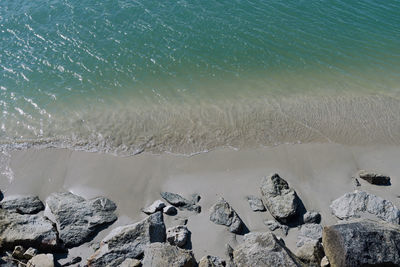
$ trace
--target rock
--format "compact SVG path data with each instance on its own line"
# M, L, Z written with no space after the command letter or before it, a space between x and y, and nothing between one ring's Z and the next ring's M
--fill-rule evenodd
M24 252L23 257L24 259L29 260L33 257L37 255L38 253L37 249L31 247L29 248Z
M227 202L222 198L220 198L219 201L210 208L210 220L215 223L220 225L224 225L228 227L230 232L238 234L242 231L244 225L242 221L235 211L231 207L228 202Z
M317 212L312 212L308 211L303 215L303 219L304 223L320 223L321 219L321 215Z
M361 170L358 173L358 177L359 177L364 180L365 180L371 184L378 185L390 185L390 177L385 175L369 171Z
M190 201L184 198L178 194L167 192L162 192L160 195L170 204L183 210L184 209L191 211L196 211L194 212L200 213L201 211L201 207L197 204L196 200L198 199L198 201L200 196L196 194L192 196L192 200Z
M265 207L262 201L262 199L254 196L247 196L246 198L249 203L250 206L253 211L265 211Z
M321 261L320 266L321 267L329 267L330 265L328 258L325 256L324 256Z
M275 235L270 232L260 233L252 232L244 236L244 242L239 245L234 251L233 255L235 263L237 267L258 266L302 266L301 262L282 242L278 241Z
M142 263L143 267L162 267L166 266L183 267L187 267L196 266L197 264L194 258L192 251L188 250L181 249L175 246L173 246L167 243L152 243L146 247L144 253L144 257Z
M82 261L82 258L78 256L79 257L74 257L73 259L68 262L63 264L63 265L60 266L64 267L74 265Z
M54 267L54 258L52 254L38 254L28 261L27 266L50 267Z
M198 267L225 267L226 265L226 261L219 257L207 255L207 256L202 257L199 262Z
M174 206L170 205L167 206L163 208L163 213L167 214L168 215L175 215L177 214L177 210Z
M357 191L357 190L352 193L347 193L341 197L333 201L330 206L334 215L340 219L348 219L356 217L359 217L364 214L367 213L371 214L385 221L390 222L396 224L400 224L400 210L395 207L391 202L386 200L382 198L368 193L363 191Z
M298 240L296 244L298 248L302 246L306 243L310 241L316 241L321 242L322 240L322 233L323 227L319 224L305 224L301 226L301 227L298 234Z
M400 266L400 226L381 221L363 220L359 219L353 221L340 223L335 225L324 227L322 241L323 241L325 253L330 262L331 266Z
M185 225L178 225L178 226L172 227L167 229L166 236L167 240L171 245L175 245L179 247L184 247L189 239L190 239L190 232Z
M97 233L102 227L111 223L118 219L114 212L116 209L116 205L109 199L102 197L98 197L90 200L86 200L81 197L68 192L63 193L53 193L47 198L46 202L54 216L58 226L60 239L62 240L67 247L73 247L84 243Z
M23 259L23 255L25 251L25 249L21 246L15 246L15 247L12 253L12 257L16 259Z
M153 202L149 207L142 209L143 212L149 215L154 213L158 211L162 211L165 206L166 206L165 203L160 200L157 200Z
M140 260L129 258L125 260L118 266L121 267L140 267L142 265Z
M7 210L17 212L21 214L35 214L45 209L44 205L40 199L36 196L11 196L3 199L0 203L0 207Z
M32 247L46 251L51 250L56 250L59 248L58 235L55 225L48 219L40 215L23 215L0 209L0 247L5 248L12 249L16 246L20 245L26 247Z
M307 266L312 266L319 267L321 260L324 256L324 251L321 242L316 240L312 240L314 241L309 241L304 243L301 247L298 248L295 254L301 261L307 264Z
M288 183L277 174L274 174L268 177L264 177L261 184L261 193L263 197L263 202L265 206L269 211L274 218L281 222L286 223L298 215L299 206L301 202L296 193L293 189L289 188Z
M117 266L123 262L126 258L135 258L137 259L142 256L146 246L155 242L165 242L166 236L165 227L163 219L163 215L161 212L157 212L137 223L125 226L118 227L112 230L101 242L100 248L88 259L88 266Z
M275 231L277 229L281 229L286 237L287 233L288 235L289 227L285 225L283 225L273 220L265 220L264 223L268 228L271 231Z
M3 200L4 196L1 190L0 191L0 201Z

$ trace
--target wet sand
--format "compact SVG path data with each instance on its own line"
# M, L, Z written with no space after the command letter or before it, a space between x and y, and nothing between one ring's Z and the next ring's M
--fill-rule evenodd
M200 193L202 210L200 214L180 212L175 216L165 216L167 227L179 223L180 218L188 218L188 227L192 234L192 248L198 260L206 254L224 256L226 242L234 246L241 237L231 234L222 226L212 223L209 219L209 209L219 197L224 197L238 213L250 231L268 231L263 221L272 218L269 212L252 212L245 197L249 195L260 196L259 187L262 177L274 172L279 173L297 192L307 209L320 212L322 216L322 225L334 224L337 220L331 213L329 207L331 201L346 193L355 189L351 176L361 169L371 170L390 175L392 186L373 186L362 180L360 190L364 190L392 201L396 206L400 207L400 146L346 146L334 144L299 144L239 150L223 149L187 157L168 154L157 155L145 153L129 157L118 157L112 155L60 149L36 149L20 150L11 152L10 166L15 175L11 182L4 176L0 176L0 187L5 196L16 194L37 194L43 201L52 192L67 190L87 198L103 195L108 197L118 205L119 220L107 229L102 231L92 242L98 241L114 227L138 221L147 216L139 210L160 198L159 192L164 191L176 192L188 198L193 193ZM297 229L291 229L286 238L277 230L277 235L281 235L290 249L296 250ZM86 244L69 252L71 256L82 256L83 259L94 250Z

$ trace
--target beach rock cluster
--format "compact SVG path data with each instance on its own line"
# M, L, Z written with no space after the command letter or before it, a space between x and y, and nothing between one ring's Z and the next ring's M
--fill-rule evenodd
M105 229L117 220L116 204L106 197L87 199L68 192L53 193L45 201L47 208L43 213L44 205L37 196L12 196L4 198L0 203L0 248L4 253L0 261L0 265L11 266L25 265L30 266L86 266L90 267L105 266L180 266L184 267L199 266L343 266L400 266L400 212L393 203L378 196L359 190L345 194L332 201L331 206L332 215L340 220L337 224L325 226L321 225L321 215L316 211L307 211L295 190L278 173L262 178L259 194L247 196L243 201L247 201L252 212L268 212L274 220L264 220L265 231L251 232L229 202L221 197L208 210L209 221L220 227L225 227L230 235L243 235L235 245L226 245L226 258L209 255L204 255L197 261L192 250L191 233L186 219L177 225L167 228L164 220L164 216L173 216L181 212L188 212L192 215L191 220L201 212L200 195L194 194L189 200L176 193L162 192L161 196L165 201L157 200L141 210L147 217L135 223L115 227L111 230ZM93 254L86 259L77 257L60 264L55 257L55 253L68 253L69 248L76 247L91 240L103 228L107 231L106 235L95 248ZM286 245L283 238L276 233L278 229L282 231L282 236L286 236L294 228L297 232L296 250L292 252Z

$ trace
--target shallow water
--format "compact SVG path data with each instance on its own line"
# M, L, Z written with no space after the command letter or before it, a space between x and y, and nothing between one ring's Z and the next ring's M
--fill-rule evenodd
M64 147L129 155L145 151L191 154L225 146L240 147L302 142L334 142L348 144L400 144L400 1L174 1L73 1L0 1L0 143L8 147L49 146Z

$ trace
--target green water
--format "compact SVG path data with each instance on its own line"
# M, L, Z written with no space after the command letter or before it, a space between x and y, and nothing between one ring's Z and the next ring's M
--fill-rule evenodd
M400 1L183 1L76 1L0 1L0 143L8 146L55 146L123 154L134 154L145 150L157 152L194 153L224 146L240 147L302 142L334 142L350 144L385 143L400 143Z

